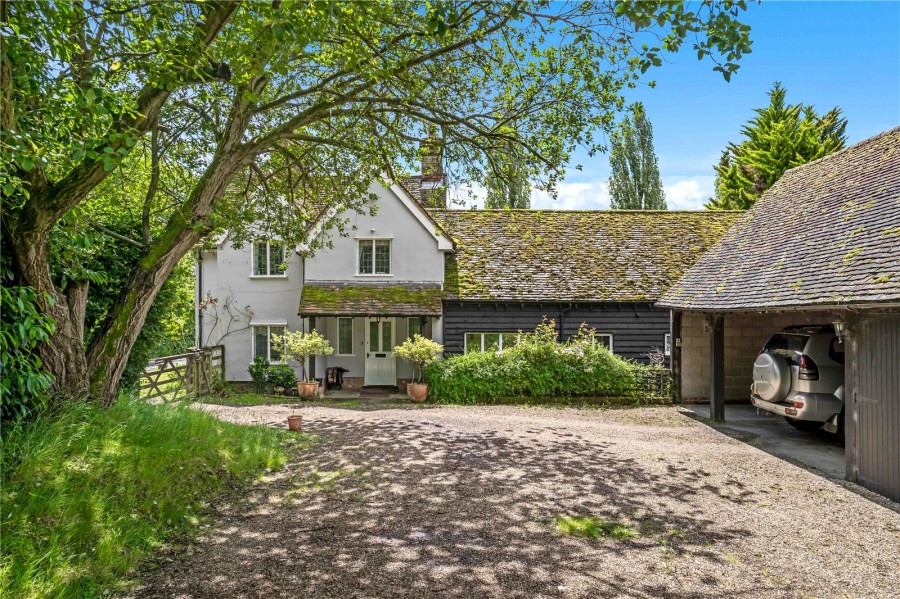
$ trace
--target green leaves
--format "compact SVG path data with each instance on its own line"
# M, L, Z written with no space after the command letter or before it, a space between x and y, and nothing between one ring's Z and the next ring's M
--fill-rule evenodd
M716 198L710 200L706 206L712 209L750 209L758 198L782 176L786 170L825 156L844 147L846 141L845 130L847 122L837 106L821 116L810 106L799 104L791 105L786 102L787 90L776 82L769 93L769 107L754 110L757 116L742 127L743 140L729 145L716 166Z
M38 344L48 342L55 329L55 322L43 313L39 305L38 296L33 288L9 285L9 273L3 272L3 284L0 288L0 305L4 316L0 323L0 419L22 418L42 406L47 399L46 393L54 377L44 370L42 362L36 351ZM48 295L44 301L53 302Z

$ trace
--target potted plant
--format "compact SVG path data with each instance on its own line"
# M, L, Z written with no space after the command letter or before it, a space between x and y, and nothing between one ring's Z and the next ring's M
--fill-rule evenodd
M425 338L416 333L412 338L408 339L402 344L394 348L394 355L399 358L412 364L415 369L414 381L407 385L407 393L412 402L422 402L427 398L428 387L424 380L424 372L426 367L435 361L443 351L443 346L430 339Z
M264 357L260 356L256 356L253 361L253 362L248 368L249 373L254 384L257 395L261 393L266 382L269 368L269 361Z
M305 333L301 331L295 332L288 331L283 335L273 335L273 340L282 350L284 357L299 361L302 371L302 378L297 384L300 396L306 398L317 397L318 382L308 379L306 365L309 357L319 355L324 356L332 354L334 350L330 344L321 334L316 331Z
M280 396L284 394L286 389L294 386L296 379L293 367L286 364L277 364L269 366L267 376L267 381L274 386L275 393Z

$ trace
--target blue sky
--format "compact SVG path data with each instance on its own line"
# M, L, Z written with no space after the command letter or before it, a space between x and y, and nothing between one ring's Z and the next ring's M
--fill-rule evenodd
M822 112L839 105L848 119L848 141L849 145L900 124L900 2L783 2L765 1L760 5L752 5L743 18L752 28L753 52L743 59L738 73L727 84L709 61L698 61L690 51L670 56L666 64L647 74L658 83L654 89L643 86L630 92L629 101L642 100L654 127L655 144L669 209L699 209L713 191L714 172L712 167L729 141L738 140L741 126L752 116L752 109L767 104L767 92L776 79L788 89L788 101L812 104ZM609 175L608 155L589 157L582 151L574 157L573 164L582 164L583 171L571 170L559 190L559 199L554 201L542 193L533 193L532 204L535 208L577 209L608 208L607 180Z

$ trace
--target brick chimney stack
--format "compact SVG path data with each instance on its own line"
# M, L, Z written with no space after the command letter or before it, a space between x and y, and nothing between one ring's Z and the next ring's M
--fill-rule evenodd
M433 132L420 144L421 168L420 196L423 203L427 208L445 209L447 196L446 183L446 176L443 169L442 160L443 143Z

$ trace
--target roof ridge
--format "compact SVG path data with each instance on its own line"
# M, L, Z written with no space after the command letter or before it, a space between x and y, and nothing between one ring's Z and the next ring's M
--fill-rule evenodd
M827 155L803 164L801 164L786 170L784 174L816 164L820 162L840 155L851 150L867 145L895 133L900 133L900 126L897 126L881 132L873 136L866 138L846 147Z
M708 209L688 210L631 210L609 209L592 209L588 210L572 209L542 209L538 208L520 209L447 209L429 209L429 212L442 213L536 213L568 213L591 214L627 214L631 215L646 214L697 214L710 215L744 213L748 210L712 210Z

